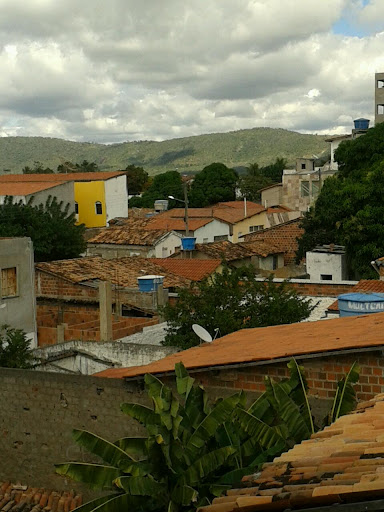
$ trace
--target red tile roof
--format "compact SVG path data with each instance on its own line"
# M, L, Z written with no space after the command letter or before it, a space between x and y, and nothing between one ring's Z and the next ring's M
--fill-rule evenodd
M0 196L26 196L34 194L51 188L56 187L61 185L61 183L47 182L32 182L34 183L29 182L25 183L21 182L11 182L1 183L0 181Z
M74 173L40 174L10 174L0 176L0 183L5 182L43 182L79 181L101 181L110 179L119 176L127 175L123 172L119 171L113 172L92 172Z
M348 293L384 293L384 281L380 280L361 280L353 287L352 287ZM328 311L332 311L337 312L339 311L338 304L338 299L328 307Z
M93 237L86 241L90 244L102 244L125 245L152 246L165 235L170 232L166 230L149 230L144 226L141 227L137 226L124 225L122 226L115 226L102 229Z
M32 488L25 485L13 484L9 482L0 483L0 511L13 512L19 511L28 512L40 512L44 511L57 512L69 512L82 505L82 496L76 494L72 491L57 492L36 487Z
M299 510L322 506L332 506L332 510L337 510L337 505L348 504L347 510L383 510L382 506L371 509L368 500L384 500L384 394L380 394L370 401L359 404L356 411L340 418L329 427L312 435L310 439L302 442L270 463L263 464L261 472L243 478L243 488L229 490L226 497L214 499L211 505L200 508L198 512L267 511ZM360 507L355 507L360 501Z
M179 218L165 217L158 215L158 216L151 218L148 224L148 229L164 229L170 231L172 230L177 231L185 231L185 222L183 218ZM193 232L194 231L208 224L214 220L213 218L203 218L195 219L191 218L193 219L189 219L189 230Z
M189 258L181 259L167 258L163 259L157 258L151 258L150 260L165 269L173 273L194 281L200 281L215 272L222 263L219 259L206 260L188 259Z
M175 363L182 361L187 369L199 369L230 365L272 361L281 358L288 358L311 354L365 348L382 347L384 343L384 313L347 317L324 321L297 323L293 324L241 330L217 339L213 342L182 351L147 365L128 368L113 369L102 372L97 375L114 378L138 377L148 373L158 373L173 372Z

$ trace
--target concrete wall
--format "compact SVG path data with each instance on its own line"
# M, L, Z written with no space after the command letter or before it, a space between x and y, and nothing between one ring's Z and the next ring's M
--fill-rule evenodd
M154 256L149 256L152 257L161 258L165 258L175 253L175 249L181 247L181 236L174 232L170 232L159 240L159 241L155 243L154 252Z
M136 256L146 258L155 257L154 253L155 251L153 246L126 245L122 245L102 243L87 243L87 256L97 255L102 257L106 259L112 259L126 257L131 257Z
M106 222L116 217L128 217L128 199L127 178L126 174L109 179L105 181L105 191L106 213Z
M376 73L375 76L375 125L384 121L384 113L379 114L378 111L378 106L380 105L384 105L384 87L378 87L379 83L383 81L384 81L384 73Z
M282 184L277 184L277 185L269 187L261 192L261 202L263 206L267 208L269 207L276 206L282 204Z
M33 245L31 239L26 237L18 238L0 238L0 269L12 268L16 267L17 289L16 296L6 297L0 297L0 325L7 324L14 328L21 329L25 331L30 339L33 347L37 345L36 314L36 305L34 289L34 264Z
M194 235L192 235L196 237L196 243L207 243L214 242L214 236L228 236L228 240L232 241L231 230L229 225L214 218L211 222L205 225L200 228L195 230Z
M341 281L347 279L346 262L346 258L345 254L339 254L328 252L310 251L306 253L306 260L307 272L310 276L310 280L326 280L323 276L331 276L331 281Z
M34 197L33 201L33 205L45 204L49 196L56 197L58 202L63 202L63 208L69 203L69 213L75 212L74 186L74 182L65 182L59 184L53 188L41 191L32 195Z

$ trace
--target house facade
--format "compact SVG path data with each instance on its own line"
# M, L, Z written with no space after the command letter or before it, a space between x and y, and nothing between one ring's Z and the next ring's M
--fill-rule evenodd
M0 326L6 324L12 328L21 329L26 333L31 342L31 347L37 346L36 306L34 287L34 260L33 245L31 239L26 237L19 238L0 238Z
M13 202L21 202L22 204L26 204L30 201L32 201L32 205L44 205L49 198L55 197L60 204L61 201L65 207L69 203L69 212L75 212L74 185L73 181L68 181L59 183L49 182L8 182L0 181L0 205L4 203L5 197L10 196L13 198Z

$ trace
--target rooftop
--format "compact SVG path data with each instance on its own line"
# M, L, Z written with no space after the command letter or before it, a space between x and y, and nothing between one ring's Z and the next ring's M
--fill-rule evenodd
M115 226L103 229L88 241L88 243L95 244L133 245L146 246L151 246L168 233L168 230L157 229L147 230L145 224L141 226L137 225L130 225L128 224L123 226Z
M0 511L13 512L19 511L28 512L40 512L45 511L56 512L71 511L78 507L82 504L82 495L76 495L73 491L57 492L35 487L33 488L26 485L17 485L7 482L0 482Z
M212 342L185 350L148 365L122 369L108 370L101 372L99 376L115 378L138 378L147 373L164 373L173 372L176 363L182 361L186 368L190 370L195 370L234 365L267 362L294 357L349 350L366 349L384 346L384 313L340 318L324 321L298 323L258 328L244 329L225 336Z
M177 231L185 231L186 228L184 218L174 218L166 216L163 216L163 213L149 219L148 225L148 229L163 229L168 231L172 230ZM211 216L210 218L195 218L189 219L188 225L190 231L194 231L208 224L214 220Z
M215 272L221 264L221 259L200 260L187 258L183 259L165 258L166 259L157 258L153 258L150 260L165 269L173 273L193 281L200 281Z
M87 257L49 262L42 262L35 265L37 270L48 272L68 281L78 284L87 284L100 281L110 281L113 285L128 288L138 288L137 278L146 275L164 275L164 288L186 287L190 285L190 280L165 269L151 260L144 258L134 257L130 258L104 259L98 256Z
M0 182L0 196L26 196L34 194L61 185L61 183L49 182L8 182L4 183Z
M343 510L342 504L348 504L346 510L354 511L371 510L383 510L384 484L384 450L383 446L384 434L384 394L380 394L370 401L359 404L356 411L340 418L329 427L312 435L310 439L296 445L292 449L278 457L272 462L263 465L261 472L243 478L243 488L229 490L226 497L214 499L212 505L201 508L200 512L264 511L276 511L304 509L322 507L315 510ZM373 501L381 499L381 504Z

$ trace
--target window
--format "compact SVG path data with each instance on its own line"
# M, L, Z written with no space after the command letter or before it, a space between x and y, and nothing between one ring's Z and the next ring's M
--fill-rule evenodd
M278 268L278 255L273 255L272 269L275 270Z
M7 268L1 269L0 293L0 297L11 297L17 295L17 271L16 267Z
M320 276L321 280L324 280L331 281L333 276L328 274L321 274Z
M301 181L301 197L309 197L309 181Z
M218 241L227 241L228 239L228 235L217 235L219 236L214 236L214 240L215 242Z
M306 164L304 163L301 164L301 169L304 170L306 169Z
M377 80L377 88L384 88L384 80Z
M263 230L264 226L262 225L256 225L252 226L249 226L249 231L250 233L259 231Z
M380 115L384 114L384 104L378 104L377 107L377 114Z
M78 214L79 212L78 204L79 203L75 202L75 214Z
M166 247L162 247L162 257L165 258L168 256L168 248Z
M203 238L203 244L208 243L208 238Z
M319 193L319 182L317 181L312 181L312 196L316 197Z
M101 215L103 213L102 210L102 203L100 201L96 201L98 202L95 202L95 211L97 215Z

